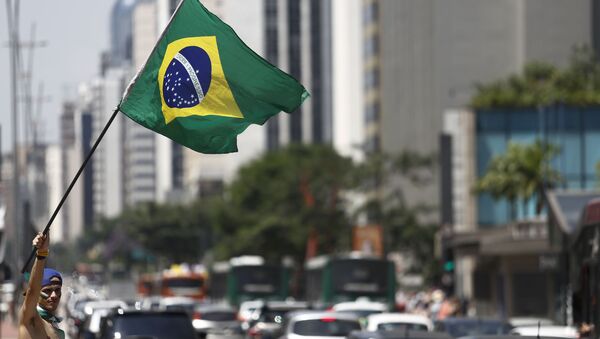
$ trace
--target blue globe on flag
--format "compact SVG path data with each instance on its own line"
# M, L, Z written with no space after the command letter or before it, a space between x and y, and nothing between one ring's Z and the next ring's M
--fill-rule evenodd
M190 46L182 49L174 56L166 70L163 81L163 98L166 105L172 108L186 108L193 107L201 103L209 91L211 80L211 61L209 55L202 48L195 46Z

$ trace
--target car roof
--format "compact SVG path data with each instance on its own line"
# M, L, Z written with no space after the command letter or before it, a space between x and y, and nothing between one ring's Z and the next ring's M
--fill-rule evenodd
M423 315L418 314L400 313L379 313L375 314L372 314L367 317L368 321L406 321L422 323L432 324L432 321L427 317Z
M541 326L523 326L514 328L511 332L516 333L520 335L531 336L538 336L538 332L540 336L560 337L565 338L576 338L578 334L577 328L570 326L543 325Z
M490 318L470 317L447 317L447 318L440 320L436 320L436 323L469 323L473 322L494 323L503 323L508 324L508 323L500 319L494 318Z
M200 304L195 307L196 310L204 312L217 311L224 311L237 312L236 309L228 305L222 304Z
M297 309L308 308L308 303L304 301L269 301L265 304L268 308L277 309L286 309L293 308Z
M366 337L370 338L389 339L449 339L453 338L447 333L443 332L428 332L424 331L404 330L396 330L392 331L388 331L366 332L358 332L359 336L362 333Z
M350 302L343 302L333 305L332 309L335 311L342 311L363 310L387 311L388 308L386 304L381 302L367 301L354 301Z
M170 305L191 304L196 304L199 302L198 301L191 298L185 297L176 296L174 297L167 297L160 299L159 303L162 305L166 306Z
M317 320L324 318L332 318L342 320L347 320L351 321L354 320L358 321L359 317L352 313L341 313L335 312L319 311L304 310L300 311L295 311L288 314L288 318L292 321Z
M417 324L425 325L429 329L433 329L433 322L427 317L423 315L416 314L400 313L380 313L376 314L372 314L367 317L367 329L374 330L376 326L382 323L399 322Z

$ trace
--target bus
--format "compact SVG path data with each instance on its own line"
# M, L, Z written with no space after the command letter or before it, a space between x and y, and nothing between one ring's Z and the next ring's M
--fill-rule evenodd
M232 258L226 262L219 262L214 264L209 275L209 296L212 301L226 301L233 306L239 306L241 302L252 300L285 300L289 295L290 273L290 268L282 264L267 264L262 257L256 256L241 256Z
M317 307L328 307L341 302L354 301L360 298L368 298L368 300L386 303L390 309L393 309L395 302L396 283L395 268L393 261L373 256L352 253L347 255L325 255L309 259L305 265L305 275L306 299Z
M207 278L205 273L201 271L188 269L183 266L176 265L171 267L171 269L163 271L158 283L160 296L166 297L177 296L182 296L200 300L204 299L207 295Z
M578 227L574 233L571 242L571 249L573 266L571 270L573 291L573 320L578 323L594 324L595 330L600 328L600 289L600 198L589 200L583 209ZM598 333L598 329L594 332Z

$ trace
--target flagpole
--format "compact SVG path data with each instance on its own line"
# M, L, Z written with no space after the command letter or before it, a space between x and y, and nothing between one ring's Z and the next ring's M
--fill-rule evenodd
M51 225L61 208L73 187L89 161L111 124L114 120L120 110L120 105L118 105L110 118L106 124L92 147L83 163L69 185L63 196L61 200L57 206L49 220L42 233L47 236ZM27 269L36 252L36 248L33 248L28 258L21 271L23 274Z

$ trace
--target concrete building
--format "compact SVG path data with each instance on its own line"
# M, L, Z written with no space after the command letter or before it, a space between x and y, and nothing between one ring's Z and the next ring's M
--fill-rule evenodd
M267 149L273 150L289 143L331 143L333 127L332 114L332 2L328 0L320 1L298 0L265 0L264 5L266 26L265 31L266 38L265 55L266 59L299 80L311 94L311 98L291 115L281 114L269 120L267 124Z
M573 45L591 43L591 1L585 0L567 3L559 0L528 0L485 2L474 0L371 0L379 27L372 29L378 32L373 49L377 55L375 63L379 68L379 77L373 73L374 79L366 78L365 82L376 84L377 90L367 92L367 105L373 105L376 112L367 111L367 133L374 131L379 140L367 142L373 144L379 142L381 151L394 153L405 150L411 150L426 154L436 153L438 149L438 135L442 132L443 112L447 109L465 107L474 91L474 85L491 81L520 71L526 62L534 60L547 61L563 67L568 61ZM406 193L414 203L426 202L439 206L438 178L429 188L409 189Z
M63 111L60 117L60 144L62 151L62 177L63 191L65 191L72 179L83 162L82 147L80 136L81 131L79 118L75 104L71 102L65 102L63 106ZM81 181L78 181L70 192L68 201L63 205L63 220L64 224L63 233L63 239L67 241L73 241L82 233L83 227L83 186Z

